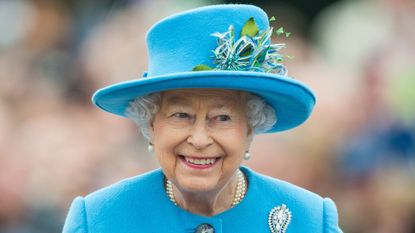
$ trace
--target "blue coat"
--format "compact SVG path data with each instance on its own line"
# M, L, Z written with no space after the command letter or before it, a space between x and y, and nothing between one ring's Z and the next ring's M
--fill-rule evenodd
M268 223L268 216L273 207L285 204L293 214L286 233L336 233L341 231L338 225L338 217L335 203L330 199L321 197L313 193L286 182L274 179L257 173L245 167L240 168L246 174L248 181L248 190L244 199L240 204L217 215L210 217L201 216L191 213L176 206L168 199L163 186L163 174L160 169L141 175L127 179L83 197L77 197L72 203L63 229L63 233L124 233L131 232L154 233L169 232L192 233L200 224L207 223L213 227L216 233L254 233L271 232Z

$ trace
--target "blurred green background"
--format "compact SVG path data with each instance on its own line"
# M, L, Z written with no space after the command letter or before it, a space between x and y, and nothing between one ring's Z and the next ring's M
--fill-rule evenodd
M86 194L124 178L142 173L158 167L154 157L146 151L147 143L132 122L100 111L91 104L90 97L95 90L111 83L140 77L147 67L145 36L147 29L161 18L180 11L200 6L226 2L203 0L194 1L174 0L0 0L0 233L17 233L60 232L70 203L74 197ZM293 130L272 135L256 136L251 151L253 158L245 164L262 173L297 184L325 196L332 197L338 206L340 226L348 233L415 233L415 68L415 2L411 0L378 0L254 1L237 1L256 4L278 20L274 23L292 33L291 37L277 39L288 44L285 53L295 57L286 63L290 75L310 85L317 95L317 104L311 118L303 125Z

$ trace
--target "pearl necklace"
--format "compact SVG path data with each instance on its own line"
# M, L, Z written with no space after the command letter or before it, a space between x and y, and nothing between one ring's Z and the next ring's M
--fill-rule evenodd
M247 187L244 174L239 169L238 171L238 180L235 193L234 199L232 203L231 207L233 207L241 202L245 196L246 192L246 187ZM173 186L171 181L167 179L166 184L166 191L167 195L172 202L177 206L178 205L175 199L173 190Z

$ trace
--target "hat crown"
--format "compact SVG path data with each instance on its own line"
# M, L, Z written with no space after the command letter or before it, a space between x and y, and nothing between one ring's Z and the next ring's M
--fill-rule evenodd
M239 39L242 28L247 21L253 17L260 31L268 29L269 23L267 14L261 9L252 5L236 5L216 5L199 8L171 16L160 21L153 26L147 33L147 45L149 61L148 70L148 76L154 76L175 73L192 71L194 67L200 64L204 64L215 68L212 50L217 47L217 38L211 35L214 33L222 33L227 31L231 24L234 28L235 32L235 40Z

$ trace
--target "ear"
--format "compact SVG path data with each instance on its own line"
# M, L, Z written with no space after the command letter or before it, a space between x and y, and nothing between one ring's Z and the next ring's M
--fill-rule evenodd
M148 126L149 140L148 138L149 142L153 142L152 141L154 134L154 119L151 119Z
M253 130L251 126L248 126L247 137L247 149L248 151L253 140L254 134Z

